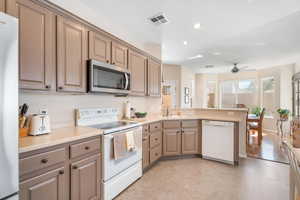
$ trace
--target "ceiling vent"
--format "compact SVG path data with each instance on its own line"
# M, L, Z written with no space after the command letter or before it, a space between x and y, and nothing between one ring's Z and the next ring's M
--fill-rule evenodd
M164 13L159 13L149 18L150 21L156 25L158 25L165 24L169 22L170 21L166 18Z

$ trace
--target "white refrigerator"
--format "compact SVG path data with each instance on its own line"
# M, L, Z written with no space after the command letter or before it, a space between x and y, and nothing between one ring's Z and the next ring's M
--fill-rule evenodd
M18 20L1 12L0 13L0 199L11 200L18 199L18 183L19 185L18 174Z

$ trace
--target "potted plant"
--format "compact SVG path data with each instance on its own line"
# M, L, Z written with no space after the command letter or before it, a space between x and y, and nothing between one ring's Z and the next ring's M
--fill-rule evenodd
M280 116L280 120L285 121L289 120L288 119L288 116L290 112L288 109L284 109L281 108L277 109L277 112Z
M256 115L257 117L260 116L261 110L261 108L259 107L255 107L253 108L251 113Z

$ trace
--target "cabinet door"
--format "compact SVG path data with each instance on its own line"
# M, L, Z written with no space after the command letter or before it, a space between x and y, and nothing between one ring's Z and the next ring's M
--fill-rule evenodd
M112 63L110 63L119 67L126 68L128 68L128 49L127 47L122 45L118 43L113 41L112 44Z
M28 0L17 0L17 16L19 19L19 74L20 88L24 89L47 90L55 89L55 29L54 24L55 18L53 13L46 9Z
M87 31L83 25L74 22L65 18L58 16L57 19L57 77L58 91L77 92L86 92L86 87L87 55Z
M66 182L64 169L63 167L46 173L41 175L27 180L20 183L20 199L23 200L42 200L40 199L47 200L67 200L66 195L67 191L66 186L67 182Z
M165 129L163 133L163 154L164 156L175 155L180 155L181 153L181 130L179 129Z
M89 57L90 59L94 59L102 62L111 63L111 40L108 38L102 35L96 33L92 31L90 31L89 34Z
M151 96L160 96L161 94L161 65L159 62L152 60L154 59L149 59L148 62L148 95Z
M0 0L0 12L5 12L5 0Z
M129 64L128 66L131 73L131 85L130 83L131 89L131 94L136 95L145 96L147 93L147 57L141 54L131 50L129 50Z
M195 154L199 153L199 136L198 129L196 128L186 128L182 130L182 154Z
M149 135L144 137L143 136L143 141L142 145L143 155L142 154L143 158L143 169L144 169L149 166L150 162L150 157L148 156L150 156L149 152L150 154L149 149L150 151L149 146Z
M100 154L95 155L88 158L71 164L71 199L74 200L100 200L101 195L100 193L101 171Z

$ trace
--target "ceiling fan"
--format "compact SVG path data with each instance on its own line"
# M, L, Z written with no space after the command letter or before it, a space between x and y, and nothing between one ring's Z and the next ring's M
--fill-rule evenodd
M237 73L241 71L257 71L254 69L248 69L247 70L248 66L240 67L241 68L237 67L238 63L234 63L233 62L234 66L231 70L232 73Z

